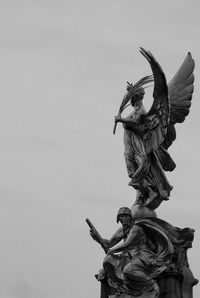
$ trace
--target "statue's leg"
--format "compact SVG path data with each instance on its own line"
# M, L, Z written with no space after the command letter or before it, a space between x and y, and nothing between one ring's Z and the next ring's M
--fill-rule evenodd
M138 167L138 165L135 158L135 154L134 147L133 149L131 138L132 140L132 135L129 131L129 134L126 130L124 136L124 154L126 166L127 168L128 176L132 179Z
M148 175L148 179L152 185L154 185L155 188L162 200L168 200L170 195L170 193L173 187L170 185L168 181L161 165L157 157L153 152L150 156L150 166Z
M139 189L140 187L140 181L142 179L137 179L137 175L140 174L143 169L147 167L147 158L144 154L144 156L134 154L132 150L129 150L129 152L125 151L124 155L125 157L125 161L127 169L128 175L131 179L129 185L134 187L135 189Z
M127 168L128 175L131 179L133 177L138 167L137 163L136 162L133 153L132 155L130 151L129 153L125 151L125 154L124 152L126 166Z
M157 296L159 292L159 288L157 284L154 279L151 278L147 271L142 269L143 265L141 261L137 259L132 261L125 266L123 270L123 277L125 286L136 295L141 295L145 293L154 292Z
M133 181L136 182L140 183L141 179L144 179L146 176L148 172L149 164L149 158L144 146L143 140L138 136L133 135L131 139L132 151L133 149L135 160L138 166L137 170L132 178Z
M119 287L122 283L122 280L116 276L116 274L115 269L118 258L118 256L108 255L104 258L103 266L106 273L108 277L111 281L112 283L116 283Z
M141 182L146 176L148 172L149 167L148 156L145 152L144 153L135 155L136 161L138 165L138 169L137 170L132 177L132 180L135 182L141 183Z
M143 141L139 136L134 134L133 132L127 131L125 129L124 136L124 140L125 150L124 154L125 156L125 160L129 177L133 180L128 184L130 185L137 189L141 186L140 185L141 179L145 179L144 178L148 172L149 163L148 159L148 155L146 153L144 146Z

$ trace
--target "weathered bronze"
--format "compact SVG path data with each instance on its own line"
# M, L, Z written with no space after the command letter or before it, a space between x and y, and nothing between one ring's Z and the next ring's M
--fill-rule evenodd
M119 115L115 117L115 123L123 122L124 130L125 160L129 177L132 179L128 184L137 190L137 202L154 210L158 207L163 200L168 200L172 189L165 175L164 171L173 171L175 167L175 163L170 156L167 150L176 138L175 124L183 122L189 111L191 104L193 89L194 76L193 72L194 68L194 61L189 52L182 65L172 80L167 84L165 76L159 64L150 52L146 52L142 47L140 51L148 61L152 69L154 79L153 104L147 113L142 102L145 92L143 86L152 80L150 76L142 79L134 85L128 84L127 89L128 91L123 100L120 108ZM128 102L133 108L133 112L126 118L121 118L121 113L127 106Z
M174 171L175 164L167 150L176 138L175 124L183 122L189 112L194 86L194 61L189 53L178 71L171 81L167 84L166 78L159 64L151 53L141 48L140 51L150 64L154 76L146 76L133 85L128 83L127 90L115 119L114 134L116 130L117 123L122 123L124 128L125 159L128 175L132 179L129 183L136 191L136 199L131 209L124 207L120 208L117 215L117 222L122 225L115 233L110 240L101 237L89 219L86 220L90 228L91 237L100 244L106 253L103 263L103 267L95 277L101 282L101 298L132 298L136 297L143 298L192 298L192 288L199 282L194 277L189 267L187 256L187 250L193 246L194 230L190 228L177 228L157 217L155 210L164 201L169 199L172 188L165 175L165 171ZM144 108L142 101L145 93L145 88L154 80L153 103L148 113ZM123 119L122 113L129 104L134 109L129 116Z
M131 214L131 210L125 206L119 210L117 217L117 221L121 223L122 227L117 230L110 240L99 238L99 234L95 229L91 229L90 233L93 239L105 247L108 252L103 262L103 268L96 277L102 284L102 298L106 298L112 293L117 296L124 295L128 295L132 297L159 297L166 297L166 292L163 287L167 288L166 281L170 289L171 285L171 280L173 280L175 289L180 288L180 295L174 297L178 298L185 297L191 297L192 289L193 285L197 283L190 270L187 258L187 249L192 245L194 230L189 228L181 229L177 228L162 220L157 218L145 218L135 221ZM163 282L163 286L159 287Z

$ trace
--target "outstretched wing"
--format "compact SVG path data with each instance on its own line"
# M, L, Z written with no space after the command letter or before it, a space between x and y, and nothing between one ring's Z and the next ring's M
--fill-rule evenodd
M145 50L141 47L140 51L143 56L147 59L151 67L153 73L154 79L154 87L153 96L154 100L151 108L147 114L143 116L141 120L144 129L143 138L145 149L147 153L156 150L158 147L164 140L169 122L169 110L168 89L166 79L161 67L159 64L150 52Z
M195 64L193 59L190 53L188 53L183 63L177 72L168 85L168 93L170 104L170 120L165 139L162 145L166 150L176 138L176 133L174 125L177 123L182 123L185 119L185 117L189 114L194 87L193 82L194 84L194 70Z

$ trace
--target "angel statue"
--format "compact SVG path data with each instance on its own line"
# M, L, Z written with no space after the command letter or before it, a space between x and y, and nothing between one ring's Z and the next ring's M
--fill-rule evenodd
M159 64L151 53L140 47L140 53L148 60L154 76L145 76L134 85L127 82L127 92L120 107L118 116L115 117L115 121L114 134L118 121L123 124L124 130L125 160L129 177L131 178L129 185L135 188L137 192L136 204L141 204L152 210L156 209L164 199L168 201L172 187L169 183L164 172L174 170L176 165L167 151L176 138L175 124L183 122L188 114L190 109L193 90L194 76L194 61L190 53L188 53L183 63L171 81L167 84L164 72ZM153 103L148 113L143 106L143 99L145 92L145 88L154 80ZM133 111L128 117L124 118L121 115L125 108L130 105L133 107Z

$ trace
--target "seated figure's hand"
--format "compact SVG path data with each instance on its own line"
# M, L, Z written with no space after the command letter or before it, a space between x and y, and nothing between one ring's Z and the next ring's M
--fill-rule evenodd
M90 232L90 234L93 239L98 242L98 238L97 234L95 230L91 229Z

